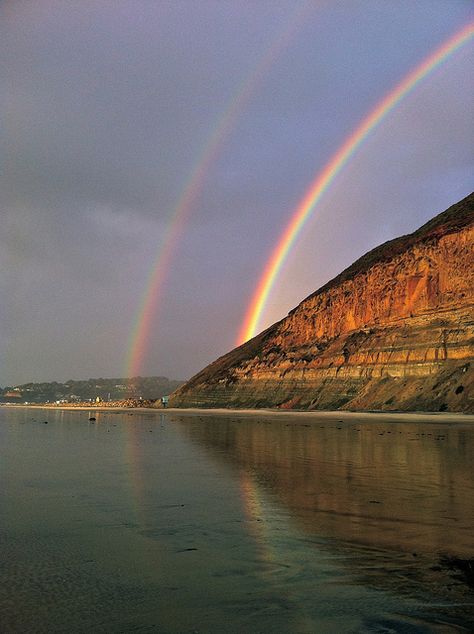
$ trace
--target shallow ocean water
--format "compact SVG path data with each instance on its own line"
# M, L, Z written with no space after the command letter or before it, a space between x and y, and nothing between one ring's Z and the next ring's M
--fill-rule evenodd
M464 424L411 422L395 423L364 417L349 420L265 415L186 415L164 412L73 411L0 408L0 633L68 632L253 633L474 632L474 592L460 570L448 568L449 558L474 558L474 427Z

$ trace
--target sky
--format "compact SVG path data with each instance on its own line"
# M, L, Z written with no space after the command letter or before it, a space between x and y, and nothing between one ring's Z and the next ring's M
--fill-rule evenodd
M373 107L436 48L474 19L474 4L469 0L101 0L1 0L0 15L0 386L10 386L32 381L158 375L185 380L234 346L252 296L274 247L316 175ZM296 304L374 246L416 228L473 190L474 43L471 39L422 82L373 131L324 194L291 251L269 297L259 325L260 330L285 316ZM158 281L151 301L151 275Z

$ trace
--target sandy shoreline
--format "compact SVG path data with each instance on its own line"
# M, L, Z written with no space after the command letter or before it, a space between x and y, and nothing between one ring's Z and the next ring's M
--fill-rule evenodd
M167 413L183 416L214 416L251 417L261 416L285 419L303 418L311 420L331 419L345 421L365 419L391 422L428 422L441 424L446 423L474 423L474 414L439 412L390 412L358 411L305 411L266 409L187 408L165 408L129 407L110 407L91 404L90 406L42 405L1 404L0 407L17 409L18 408L56 410L107 412L141 412L161 414Z

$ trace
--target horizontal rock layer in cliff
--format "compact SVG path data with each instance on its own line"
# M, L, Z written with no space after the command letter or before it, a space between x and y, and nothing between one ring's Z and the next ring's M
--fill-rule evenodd
M474 411L474 193L436 217L412 234L388 242L366 254L338 276L304 300L285 318L251 340L220 358L195 376L171 396L170 405L180 407L274 407L302 409L322 409Z

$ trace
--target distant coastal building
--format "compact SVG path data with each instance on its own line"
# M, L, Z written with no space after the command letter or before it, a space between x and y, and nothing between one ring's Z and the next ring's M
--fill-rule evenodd
M3 394L4 398L10 398L21 399L22 397L22 393L18 390L10 390Z
M23 396L21 392L17 389L13 389L5 392L0 396L0 400L3 402L18 402L22 400L23 400Z

